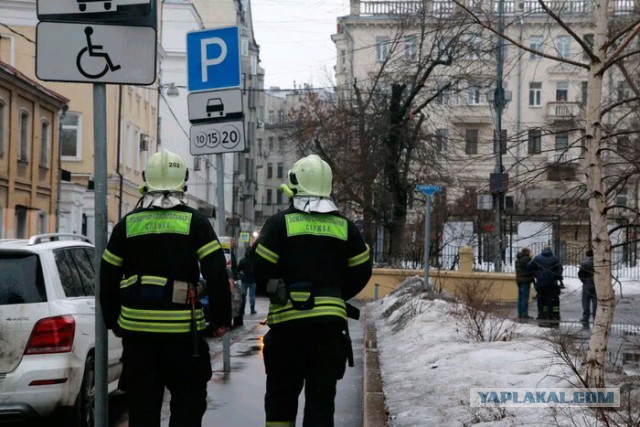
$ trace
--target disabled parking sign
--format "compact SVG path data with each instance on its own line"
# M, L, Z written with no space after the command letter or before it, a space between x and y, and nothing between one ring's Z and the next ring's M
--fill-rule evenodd
M187 33L187 82L188 92L240 87L240 69L239 30L237 26L223 28L209 29Z

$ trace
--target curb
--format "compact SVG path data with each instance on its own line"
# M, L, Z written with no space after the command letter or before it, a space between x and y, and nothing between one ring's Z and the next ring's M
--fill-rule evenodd
M363 423L363 427L387 427L388 423L387 414L378 357L377 338L375 324L367 309L365 315L364 342L364 390L363 395L364 399L363 410L364 408Z

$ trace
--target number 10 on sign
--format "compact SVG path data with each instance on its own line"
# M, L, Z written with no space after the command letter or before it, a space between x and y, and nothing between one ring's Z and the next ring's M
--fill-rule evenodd
M243 121L234 121L230 122L224 122L204 124L191 127L190 134L190 154L195 155L213 154L244 151L246 147L244 135L244 126Z

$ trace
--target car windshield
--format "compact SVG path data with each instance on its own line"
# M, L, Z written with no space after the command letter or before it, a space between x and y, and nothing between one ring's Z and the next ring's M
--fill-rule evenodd
M33 254L6 254L0 253L0 305L5 305L31 303L46 302L46 296L43 278L38 256Z

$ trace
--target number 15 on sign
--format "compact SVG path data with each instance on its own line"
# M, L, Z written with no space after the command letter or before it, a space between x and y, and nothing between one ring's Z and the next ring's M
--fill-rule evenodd
M195 155L215 154L244 151L246 147L243 121L231 121L227 122L221 122L192 126L190 130L190 154Z

